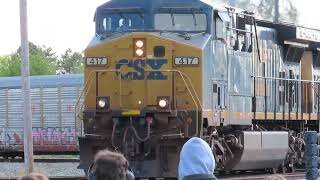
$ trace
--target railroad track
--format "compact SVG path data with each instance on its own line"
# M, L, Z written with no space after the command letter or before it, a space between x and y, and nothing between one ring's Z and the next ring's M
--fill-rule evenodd
M34 159L34 162L39 163L51 163L68 162L79 162L79 159L71 158L73 159L68 159L58 158L60 159L54 158L56 159ZM0 162L13 163L20 163L24 162L24 159L20 158L16 159L10 159L0 158Z
M218 178L218 179L225 180L263 180L268 176L270 176L270 174L262 174L260 175L248 175L242 176L242 175ZM281 174L282 176L286 178L286 180L301 180L305 179L305 173L292 173L288 174ZM76 177L64 176L60 176L62 177L49 177L50 180L87 180L87 178L78 176ZM5 178L1 178L0 176L0 180L17 180L20 178L15 177Z
M219 179L226 180L263 180L267 177L273 175L271 174L263 174L259 175L239 175L227 176L219 178ZM301 180L305 179L305 173L303 173L299 172L299 173L280 174L278 174L282 176L287 180Z
M66 176L63 176L59 177L49 177L50 180L87 180L87 178L83 177L74 177ZM0 180L16 180L20 179L18 177L2 178L0 176Z

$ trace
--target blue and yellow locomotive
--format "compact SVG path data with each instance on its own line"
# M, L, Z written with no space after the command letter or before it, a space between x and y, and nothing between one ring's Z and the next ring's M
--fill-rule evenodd
M211 146L217 162L217 170L222 171L275 168L282 167L286 170L291 170L296 165L302 164L304 144L303 132L307 130L319 130L319 111L318 78L320 77L318 53L318 42L320 42L320 31L286 24L278 24L256 20L252 13L232 8L218 8L213 3L197 0L134 0L112 0L97 8L95 16L96 34L85 51L85 85L83 93L84 103L78 105L84 133L79 139L81 163L79 167L85 170L90 166L94 155L98 150L106 148L124 153L129 160L132 169L137 177L176 177L180 151L183 144L189 137L197 136L206 140Z

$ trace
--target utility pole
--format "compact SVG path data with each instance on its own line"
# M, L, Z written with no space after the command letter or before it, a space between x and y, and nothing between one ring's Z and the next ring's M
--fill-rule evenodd
M279 9L279 0L275 0L275 11L274 22L278 23L279 21L280 14Z
M28 33L27 10L27 0L20 0L20 19L21 41L21 71L22 81L21 79L22 85L22 97L24 100L23 109L24 131L24 155L25 169L25 173L28 174L33 172L33 148L32 125L31 103L30 92L30 83L29 60L29 46Z

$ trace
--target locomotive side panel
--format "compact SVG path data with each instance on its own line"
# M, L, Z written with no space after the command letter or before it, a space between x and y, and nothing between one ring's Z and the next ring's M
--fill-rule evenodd
M251 53L242 52L234 51L228 51L229 66L228 70L229 74L228 77L229 77L228 81L229 109L228 108L230 118L226 125L232 124L241 125L251 125L252 98L251 91L252 93L251 78L251 72L252 62Z

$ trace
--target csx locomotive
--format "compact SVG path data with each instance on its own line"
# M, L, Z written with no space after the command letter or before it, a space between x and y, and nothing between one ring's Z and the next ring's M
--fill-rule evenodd
M198 0L112 0L97 8L95 16L96 34L85 51L84 93L84 103L77 106L83 125L83 133L79 138L81 161L79 167L85 170L91 165L94 154L99 150L106 148L124 153L130 162L130 166L137 177L176 177L180 150L188 138L195 136L201 137L209 143L215 156L217 164L216 171L223 171L258 169L274 169L280 167L285 171L291 171L298 165L303 165L303 155L305 143L303 139L304 132L308 130L319 130L319 82L320 72L319 53L320 31L288 24L278 24L256 19L252 13L230 7L220 8L209 2Z

